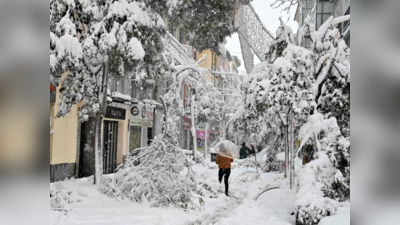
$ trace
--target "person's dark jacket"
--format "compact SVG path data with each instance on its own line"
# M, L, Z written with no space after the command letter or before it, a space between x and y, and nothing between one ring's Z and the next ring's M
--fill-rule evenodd
M251 150L246 146L242 146L239 153L240 155L240 159L248 158L247 157L247 151Z
M254 155L255 153L254 146L252 149L250 146L249 151L249 155Z

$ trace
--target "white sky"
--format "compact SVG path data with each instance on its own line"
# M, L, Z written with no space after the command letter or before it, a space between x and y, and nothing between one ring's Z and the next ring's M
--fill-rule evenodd
M276 0L255 0L251 3L256 12L264 24L271 32L275 34L276 30L280 26L279 17L283 16L282 17L285 23L290 15L285 12L281 12L281 10L286 7L284 5L277 9L273 9L270 5ZM239 73L246 73L245 66L244 68L244 63L241 52L240 44L237 33L227 38L226 50L229 50L232 56L237 56L241 61L241 65L239 68ZM292 28L294 33L296 33L298 29L298 23L294 20L294 16L296 11L296 7L292 6L290 16L289 22L287 24ZM255 55L254 59L255 65L261 61Z

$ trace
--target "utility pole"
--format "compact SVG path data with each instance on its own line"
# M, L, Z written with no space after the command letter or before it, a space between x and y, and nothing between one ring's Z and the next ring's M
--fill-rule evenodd
M206 159L208 149L207 142L207 121L204 126L205 133L204 138L205 139L204 142L204 158Z
M289 127L288 122L285 126L286 133L285 138L285 176L283 177L287 178L288 176L289 168L288 170L289 166L289 144L288 135L289 137L288 133Z
M194 110L195 94L195 90L194 88L190 88L192 89L191 96L191 118L192 124L191 131L193 138L193 158L195 162L196 160L196 154L197 148L196 133L195 129Z
M294 175L295 177L294 170L294 148L293 144L294 144L293 134L294 130L293 125L293 115L292 110L289 115L290 121L290 140L289 144L290 154L290 189L292 189L294 185Z

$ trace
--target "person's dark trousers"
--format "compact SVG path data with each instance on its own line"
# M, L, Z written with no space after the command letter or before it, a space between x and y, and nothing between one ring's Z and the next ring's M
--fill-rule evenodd
M228 193L229 186L228 181L231 171L231 168L228 168L224 169L219 169L218 178L219 176L219 182L221 183L223 176L224 176L225 192Z

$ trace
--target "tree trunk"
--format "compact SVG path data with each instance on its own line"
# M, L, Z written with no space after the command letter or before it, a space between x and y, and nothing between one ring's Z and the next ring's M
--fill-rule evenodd
M293 113L292 116L292 124L291 122L292 128L291 136L292 142L291 140L292 152L292 165L291 169L292 173L292 182L294 188L295 185L295 157L296 159L295 153L294 140L295 142L294 137L294 130L293 117Z
M290 123L289 142L290 160L290 169L289 167L290 175L290 189L294 188L293 187L294 168L294 162L293 145L293 136L292 138L293 130L292 113L289 114Z
M288 172L288 167L289 167L288 163L289 163L288 161L289 157L288 142L288 125L286 125L285 128L286 132L285 139L285 173L284 177L287 178Z
M95 153L94 161L95 159L94 166L94 184L100 184L101 182L101 175L103 170L102 159L102 142L101 133L102 121L101 112L97 112L99 113L96 113L96 120L95 125L96 123L95 130L95 148L94 155Z
M99 100L101 103L100 107L100 111L96 113L96 120L95 141L95 145L94 158L95 162L94 165L94 184L100 184L101 182L101 177L103 169L102 160L102 140L101 135L102 121L106 113L107 107L107 98L108 82L109 64L110 63L106 62L106 65L103 69L102 84L100 88L99 86Z

